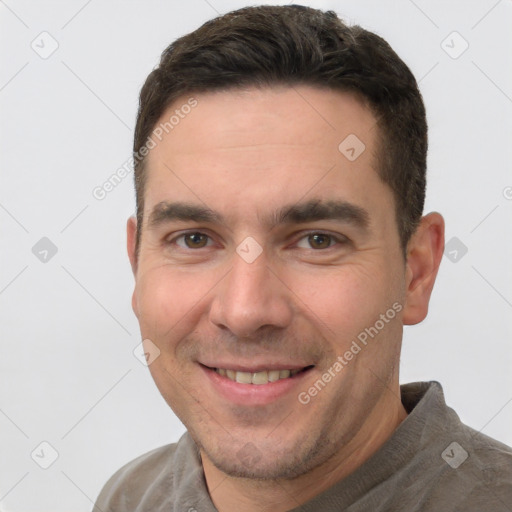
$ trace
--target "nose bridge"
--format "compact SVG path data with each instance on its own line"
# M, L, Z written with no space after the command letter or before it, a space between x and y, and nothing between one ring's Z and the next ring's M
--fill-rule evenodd
M229 329L234 334L240 337L249 336L261 327L270 325L281 328L286 327L291 319L291 309L290 298L286 292L286 288L276 277L270 268L268 259L262 250L256 257L254 251L249 259L245 256L253 251L249 241L246 247L242 242L233 256L231 269L218 289L211 307L210 318L217 327Z
M269 293L271 286L269 277L273 274L269 271L268 263L268 259L265 254L259 254L256 258L247 260L239 253L233 257L233 264L230 279L232 287L230 292L235 294L243 304L246 300L249 305L252 301L256 301L260 298Z

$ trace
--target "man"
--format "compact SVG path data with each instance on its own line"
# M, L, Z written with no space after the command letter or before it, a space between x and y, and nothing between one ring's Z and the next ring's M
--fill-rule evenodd
M132 305L139 322L150 371L163 397L188 429L180 441L145 454L119 470L104 487L95 506L102 511L358 511L512 511L512 449L465 426L445 403L439 382L399 385L399 360L403 327L423 321L444 248L444 221L437 212L423 216L427 143L427 129L423 102L412 73L383 39L358 27L346 27L335 14L298 6L244 8L211 21L170 45L142 88L134 144L137 217L128 219L128 251L136 282Z

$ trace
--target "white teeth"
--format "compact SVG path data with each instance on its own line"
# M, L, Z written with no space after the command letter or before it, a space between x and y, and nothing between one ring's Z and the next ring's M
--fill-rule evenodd
M278 370L262 371L253 373L247 372L229 370L229 369L216 368L215 371L222 376L225 376L231 380L240 383L247 384L262 385L282 379L291 377L297 374L301 369L287 370Z
M266 371L260 371L262 372L253 373L252 376L252 384L260 385L269 383L268 382L268 372Z
M280 376L280 371L278 370L273 370L268 372L268 381L273 382L279 380Z
M252 374L248 372L238 372L237 370L236 375L236 382L247 384L251 384L252 380Z

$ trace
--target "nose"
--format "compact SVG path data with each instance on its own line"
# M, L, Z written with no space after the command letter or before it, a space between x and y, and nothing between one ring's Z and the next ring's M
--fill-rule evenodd
M291 322L293 314L292 299L292 293L278 276L276 271L270 268L264 251L255 261L247 262L237 253L233 254L231 270L215 289L216 293L212 301L210 311L210 321L219 329L228 330L234 335L240 338L253 336L261 328L286 328Z

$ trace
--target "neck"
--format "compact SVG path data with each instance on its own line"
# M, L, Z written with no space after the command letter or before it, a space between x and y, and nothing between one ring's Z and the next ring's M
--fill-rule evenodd
M400 400L395 399L390 403L380 404L375 408L352 440L326 462L307 473L291 480L281 480L265 481L231 477L227 475L214 466L205 453L201 452L202 461L206 482L211 499L219 512L237 512L241 510L248 512L285 512L301 505L329 488L350 474L372 456L391 436L402 421L408 416ZM401 392L398 385L398 397Z

